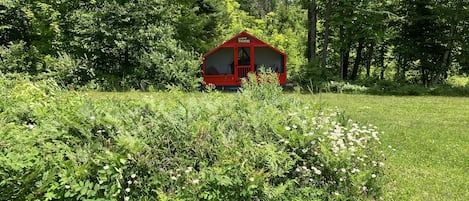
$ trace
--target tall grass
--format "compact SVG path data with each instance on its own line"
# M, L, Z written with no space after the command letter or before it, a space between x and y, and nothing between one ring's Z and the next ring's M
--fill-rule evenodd
M379 150L380 134L375 126L361 125L347 119L341 112L321 108L319 104L282 94L279 86L273 82L258 84L257 80L274 80L275 74L267 74L258 78L252 75L243 92L229 95L217 92L188 94L177 90L167 93L145 94L130 93L128 98L122 98L123 93L116 93L111 97L102 97L106 94L93 93L86 95L61 90L53 81L31 82L27 80L16 80L0 79L0 200L371 200L378 199L382 194L384 157Z

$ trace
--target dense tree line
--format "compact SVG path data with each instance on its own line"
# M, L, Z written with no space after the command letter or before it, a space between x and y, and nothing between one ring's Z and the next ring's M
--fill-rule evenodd
M0 4L0 72L5 73L24 73L38 78L53 77L66 86L80 86L93 82L106 88L143 88L150 85L160 88L170 85L179 85L190 88L197 84L201 55L238 32L245 30L270 43L288 54L289 81L306 84L311 81L335 79L352 80L390 80L428 85L441 82L452 75L464 75L469 72L469 0L398 0L388 1L366 0L155 0L91 0L81 1L59 0L2 0Z

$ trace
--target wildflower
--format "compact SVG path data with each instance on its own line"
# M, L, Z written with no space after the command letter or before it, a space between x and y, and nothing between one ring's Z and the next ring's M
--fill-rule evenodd
M130 197L126 196L125 198L124 196L124 201L129 201L130 199Z
M26 127L29 129L32 129L36 126L33 124L28 124Z
M132 178L136 178L138 176L136 174L132 174L131 177Z
M109 168L108 164L107 166L106 164L103 168L104 170L108 170Z
M192 184L197 184L201 181L199 179L192 179Z
M315 174L320 175L321 175L322 172L318 169L312 166L311 169L313 170Z
M287 126L285 126L285 129L288 131L292 130L291 129L291 127Z
M192 167L188 167L185 171L185 173L190 173L192 171Z
M65 185L65 187L66 189L70 189L70 185Z
M173 176L171 176L170 179L175 180L177 180L177 177Z
M359 169L355 168L353 168L351 172L352 173L358 173L361 171Z
M90 119L92 121L93 121L97 118L95 116L91 116Z
M130 185L131 183L132 185L132 181L129 180L127 183Z
M337 189L334 193L334 195L339 196L340 194L338 190Z
M250 176L249 181L253 182L255 180L253 179L255 178L251 177Z
M372 178L376 178L376 175L374 174L371 175Z
M132 190L130 188L126 188L125 190L126 192L130 192Z

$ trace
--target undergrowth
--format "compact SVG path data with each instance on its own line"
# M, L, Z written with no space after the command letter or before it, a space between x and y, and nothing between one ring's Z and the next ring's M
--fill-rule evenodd
M274 74L265 74L258 77L251 75L250 80L260 79L260 83L245 81L243 91L231 96L214 91L182 99L184 93L176 90L164 95L174 97L169 99L146 98L139 100L94 99L75 93L61 90L53 81L32 82L25 79L11 80L0 78L0 200L376 200L381 194L384 155L379 150L379 133L374 126L356 124L338 111L324 109L320 104L309 104L299 99L282 95Z

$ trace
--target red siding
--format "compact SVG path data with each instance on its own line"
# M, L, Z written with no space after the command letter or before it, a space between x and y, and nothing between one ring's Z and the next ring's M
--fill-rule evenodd
M244 77L248 72L255 72L255 56L254 47L266 47L276 52L283 57L282 61L283 61L282 67L284 68L283 72L279 73L279 80L282 85L286 84L286 75L287 71L286 66L287 58L286 54L264 42L251 35L246 32L241 32L235 36L224 43L203 55L203 66L202 64L203 77L205 84L213 84L216 86L240 86L241 82L240 77ZM206 75L206 61L208 57L220 49L221 48L234 48L234 57L233 55L234 61L232 62L232 66L234 73L232 74ZM249 55L250 59L249 65L238 65L238 49L243 47L250 47Z

